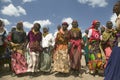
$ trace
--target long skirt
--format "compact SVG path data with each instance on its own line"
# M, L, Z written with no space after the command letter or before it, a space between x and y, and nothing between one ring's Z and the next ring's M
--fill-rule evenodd
M41 63L39 64L41 64L40 69L41 71L46 72L50 72L51 70L52 57L51 56L51 48L49 47L47 48L43 48L43 52L41 54L41 60L40 58Z
M25 73L27 70L27 63L25 58L23 54L16 52L17 53L12 53L11 58L11 63L12 69L16 74Z
M71 43L70 56L70 61L71 65L70 63L72 69L74 69L80 71L81 65L81 55L82 57L81 48L81 40L72 40L70 41Z
M70 61L68 51L67 45L58 45L55 52L55 55L53 67L53 71L55 71L65 73L69 73L70 67Z
M112 49L112 52L107 64L107 65L105 69L105 76L104 80L120 80L120 47L116 46Z
M89 63L88 64L89 70L94 71L100 70L103 69L103 63L101 51L99 45L99 40L98 42L96 41L91 43L90 42L89 50L90 54L89 55Z

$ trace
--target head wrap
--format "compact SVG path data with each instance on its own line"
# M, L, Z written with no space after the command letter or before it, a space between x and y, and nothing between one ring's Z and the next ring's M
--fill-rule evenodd
M68 27L69 26L67 22L63 22L62 25L62 26L65 25Z
M89 29L91 29L95 28L96 23L100 21L96 20L93 20L92 25Z

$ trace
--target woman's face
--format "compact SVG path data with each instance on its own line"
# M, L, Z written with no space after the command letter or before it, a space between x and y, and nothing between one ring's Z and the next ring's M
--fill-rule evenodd
M76 23L72 23L72 27L76 28L77 26L78 28L78 24Z
M39 31L39 27L38 26L34 26L34 31L37 32Z
M95 28L99 28L100 26L100 22L96 22L95 27Z

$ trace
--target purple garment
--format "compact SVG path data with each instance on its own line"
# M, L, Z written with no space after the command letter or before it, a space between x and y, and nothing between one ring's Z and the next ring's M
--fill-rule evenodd
M31 30L28 34L29 44L30 51L35 51L33 52L40 51L41 51L41 48L40 43L42 40L42 33L40 32L36 34L34 34Z
M28 34L28 37L30 42L37 41L41 42L42 40L42 33L40 32L36 34L34 34L31 30Z

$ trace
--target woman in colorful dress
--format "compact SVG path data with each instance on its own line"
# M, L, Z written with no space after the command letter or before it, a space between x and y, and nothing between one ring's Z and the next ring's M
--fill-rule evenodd
M39 23L35 23L33 27L29 33L28 34L28 40L30 52L30 64L28 64L28 72L31 72L30 77L31 78L35 77L34 76L34 73L38 71L39 60L41 59L39 59L40 57L39 58L40 54L42 51L41 43L42 39L42 32L41 34L40 29L41 27Z
M24 54L25 47L26 37L26 33L23 29L23 23L22 22L18 22L16 26L16 29L13 33L12 31L11 39L11 43L10 41L12 48L11 63L12 66L13 76L16 74L25 73L27 70L27 65Z
M57 30L54 34L54 42L56 38L58 33L59 33L61 29L61 25L58 25L57 28ZM56 58L55 53L57 46L56 41L54 44L53 55L52 54L53 61L51 62L55 62L54 61L55 56Z
M112 50L112 52L107 64L106 68L105 69L105 76L104 80L120 80L120 1L119 1L116 3L115 4L113 8L113 12L116 13L117 17L116 22L117 33L116 34L116 43Z
M89 41L89 55L90 53L89 64L88 62L89 69L92 74L96 75L96 74L101 67L102 63L102 57L99 45L100 43L100 31L98 29L100 26L100 22L98 20L94 20L91 27L90 27L88 35Z
M81 70L81 59L82 55L81 50L82 42L81 44L82 40L81 42L82 38L82 34L81 31L78 27L78 22L75 20L73 20L72 25L72 27L69 32L70 40L69 46L67 46L71 48L69 49L70 51L69 50L70 58L70 65L72 66L70 66L73 71L75 71L79 76L79 72L81 77L82 76L80 72Z
M105 54L106 58L106 62L104 68L106 66L109 58L111 54L114 42L115 38L115 34L112 27L113 25L111 21L107 21L106 26L106 28L102 35L102 42L101 40L103 50Z
M53 71L55 71L63 73L69 73L70 68L70 64L68 50L68 43L69 39L67 27L68 27L68 23L64 22L63 24L62 22L62 26L60 32L57 33L57 36L55 40L57 40L55 42L57 46L56 45L55 57L53 67Z
M41 65L40 70L44 72L50 72L51 70L52 56L52 51L54 44L54 38L50 32L49 34L49 30L48 27L44 27L43 29L42 40L42 44L43 52L41 54Z

